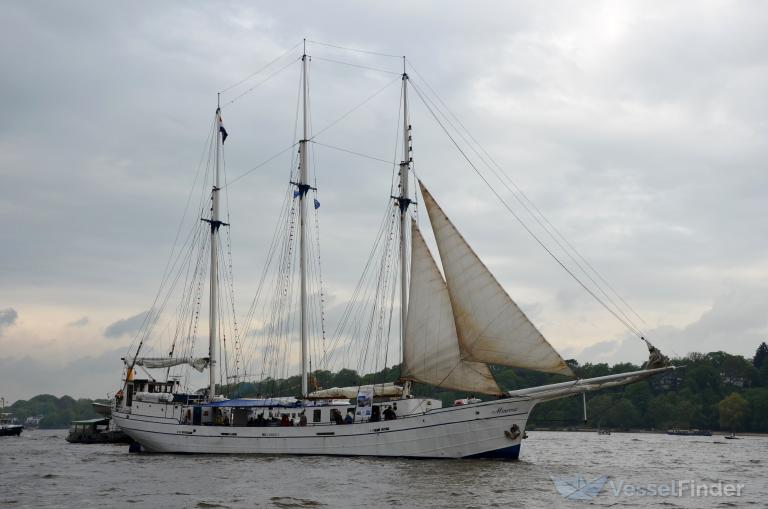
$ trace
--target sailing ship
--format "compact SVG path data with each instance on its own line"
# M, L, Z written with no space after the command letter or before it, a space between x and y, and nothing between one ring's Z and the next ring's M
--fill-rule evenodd
M402 151L396 192L391 197L398 223L401 376L397 384L387 383L310 390L308 276L308 207L312 188L308 173L308 54L301 56L302 136L298 143L298 175L293 184L293 199L298 201L299 321L301 393L290 397L229 398L219 395L219 279L219 232L224 224L220 212L220 158L226 136L219 106L215 115L215 161L207 232L210 255L208 356L196 358L185 353L160 357L140 357L142 343L126 360L125 379L113 411L114 422L147 452L383 456L423 458L518 458L529 415L537 403L631 383L674 368L663 365L661 353L651 347L651 359L643 370L509 391L502 389L493 377L492 364L575 377L571 368L508 294L449 218L425 184L414 176L408 108L409 77L404 66L401 77ZM167 369L184 364L208 375L208 387L192 393L182 390L178 379L136 378L136 369ZM416 183L429 218L443 271L439 268L411 211L419 199L410 190L411 181ZM474 397L459 400L447 408L438 399L414 395L414 384L489 396L484 400Z

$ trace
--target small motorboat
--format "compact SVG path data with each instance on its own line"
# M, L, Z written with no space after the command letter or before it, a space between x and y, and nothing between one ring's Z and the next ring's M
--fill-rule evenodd
M686 430L682 429L671 429L667 431L667 435L686 436L712 436L712 432L708 430L690 429Z
M11 413L5 413L5 398L0 398L2 406L2 410L0 410L0 436L19 436L23 429L23 425L15 424Z

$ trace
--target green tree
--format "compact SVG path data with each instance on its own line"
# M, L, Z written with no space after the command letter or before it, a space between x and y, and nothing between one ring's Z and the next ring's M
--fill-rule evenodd
M759 369L763 367L767 363L768 359L768 345L764 342L762 342L757 349L757 350L753 359L753 364L755 368Z
M750 418L746 430L757 432L768 430L768 388L752 388L744 392L745 399L749 402L749 414Z
M671 415L671 423L673 427L684 429L690 429L692 426L692 422L697 418L697 407L693 402L675 395L673 398L673 409Z
M358 384L360 378L358 374L355 370L347 369L342 369L334 376L333 381L334 386L339 387L353 386Z
M625 397L632 401L640 415L644 415L647 413L649 404L653 397L653 393L650 384L644 380L627 386L624 392Z
M623 429L628 429L636 426L639 420L639 414L632 402L627 399L619 399L609 408L606 414L606 422L611 427Z
M588 422L593 427L604 427L612 425L611 416L609 412L614 405L614 397L610 394L600 394L595 396L588 398Z
M734 392L722 400L718 405L720 417L720 426L733 432L737 431L743 424L746 418L749 404L742 396Z
M673 420L674 406L667 395L661 395L656 397L649 403L648 410L648 421L645 421L655 429L665 429L673 425Z

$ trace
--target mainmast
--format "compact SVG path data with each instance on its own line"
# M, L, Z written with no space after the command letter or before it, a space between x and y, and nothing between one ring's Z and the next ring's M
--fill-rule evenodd
M300 226L299 248L300 264L300 328L301 350L301 395L305 398L308 394L308 382L307 361L308 355L307 278L307 193L310 188L308 184L308 163L307 153L308 131L308 118L307 111L308 101L307 92L308 85L306 43L305 39L304 44L304 52L302 56L302 97L303 135L300 141L300 172L297 184L299 192Z
M221 150L223 142L223 133L219 99L217 97L215 163L214 182L212 188L212 198L210 226L210 290L209 313L209 388L208 399L213 401L216 391L216 358L218 326L217 322L218 314L218 237L219 229L222 224L219 217L220 168Z
M401 352L404 352L404 338L405 334L408 303L407 266L408 261L407 242L407 233L409 229L408 218L408 209L411 203L408 189L410 164L412 160L411 155L411 127L408 121L407 85L408 79L405 64L405 57L403 57L402 92L403 126L403 158L400 164L399 183L400 193L396 199L398 203L400 211L400 263L401 309Z

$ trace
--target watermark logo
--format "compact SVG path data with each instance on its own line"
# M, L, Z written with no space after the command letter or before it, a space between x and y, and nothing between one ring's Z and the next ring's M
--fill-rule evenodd
M633 484L620 479L614 479L608 480L608 476L602 475L591 480L579 474L574 476L551 477L556 490L564 499L571 500L588 501L593 499L603 492L608 496L619 497L673 497L677 498L736 497L742 496L745 487L743 483L720 481L706 483L694 480L671 480L663 482L651 482L640 484Z
M583 501L590 500L596 497L604 487L608 478L604 475L591 480L588 480L580 474L575 476L556 478L552 476L552 480L558 493L564 498L568 500L579 500Z

